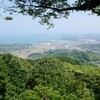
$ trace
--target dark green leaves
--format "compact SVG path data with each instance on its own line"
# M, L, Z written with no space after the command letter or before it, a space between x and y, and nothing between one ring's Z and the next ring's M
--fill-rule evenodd
M5 17L5 20L12 20L13 18L9 16Z

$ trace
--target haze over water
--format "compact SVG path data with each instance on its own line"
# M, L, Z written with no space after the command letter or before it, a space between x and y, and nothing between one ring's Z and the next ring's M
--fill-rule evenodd
M73 33L75 34L70 33L66 34L62 33L63 34L50 34L46 33L48 34L36 34L26 35L28 34L24 35L13 35L15 34L11 35L7 36L8 35L1 35L0 38L0 43L30 43L31 44L43 42L56 41L70 41L68 40L72 41L76 40L77 41L79 39L93 39L100 40L100 34L98 33L97 35L96 33L92 34L87 33L85 34L77 34Z

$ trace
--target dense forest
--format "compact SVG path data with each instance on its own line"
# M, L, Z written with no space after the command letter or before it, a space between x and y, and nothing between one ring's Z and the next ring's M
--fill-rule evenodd
M57 57L53 56L49 57L44 57L39 59L33 60L28 59L24 59L13 56L10 54L0 54L0 100L100 100L100 68L97 66L91 65L85 64L87 63L77 61L77 59L70 58L66 57Z

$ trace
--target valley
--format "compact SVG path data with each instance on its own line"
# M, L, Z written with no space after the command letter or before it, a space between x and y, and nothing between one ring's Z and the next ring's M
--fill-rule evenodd
M95 53L99 53L100 47L99 48L100 42L100 41L90 40L82 40L74 41L70 41L64 40L66 41L62 40L64 41L60 40L62 41L49 41L36 44L2 44L1 42L0 47L0 53L10 53L23 58L27 58L29 54L30 55L32 53L41 53L51 50L64 50L62 49L70 51L72 50L87 51L93 52Z
M66 56L71 57L75 59L81 60L89 63L90 64L95 64L99 66L100 66L100 43L99 39L87 38L85 38L81 37L83 38L77 37L79 38L73 37L72 36L73 40L71 38L66 40L64 39L66 38L64 38L60 40L56 40L40 41L39 43L29 44L8 44L0 43L0 51L1 55L3 53L9 53L14 55L18 57L26 59L26 58L31 59L36 59L49 56Z
M76 39L65 40L65 37L61 40L41 41L41 42L34 44L12 44L0 43L0 99L3 100L99 100L100 98L100 40L91 38L81 39L80 38Z

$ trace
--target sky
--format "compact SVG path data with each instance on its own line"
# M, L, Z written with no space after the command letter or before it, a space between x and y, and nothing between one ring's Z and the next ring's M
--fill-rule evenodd
M6 37L6 39L10 37L12 37L12 39L14 35L17 39L17 37L19 38L25 36L23 37L32 36L35 34L43 35L44 34L67 34L71 33L75 34L80 33L96 33L100 34L100 17L95 15L88 15L92 13L89 12L85 13L86 12L75 12L71 13L69 17L68 18L68 19L61 18L61 19L52 20L54 24L54 28L50 28L49 31L47 28L49 27L45 25L44 26L39 24L38 21L40 20L38 19L33 20L32 17L28 16L18 15L14 16L12 21L8 21L4 20L1 16L0 19L0 39L2 39Z
M46 26L41 25L38 23L39 19L32 20L34 19L31 18L33 17L20 15L14 16L14 19L11 21L7 21L0 17L0 24L1 22L0 29L0 35L4 34L7 35L20 34L18 35L22 34L22 36L25 32L26 35L33 34L48 34L48 33L52 34L69 33L100 33L100 17L95 15L88 15L89 13L88 14L83 12L75 12L71 14L68 18L69 19L60 18L62 19L53 20L54 26L54 28L50 28L49 31L47 28L49 27L45 25Z

